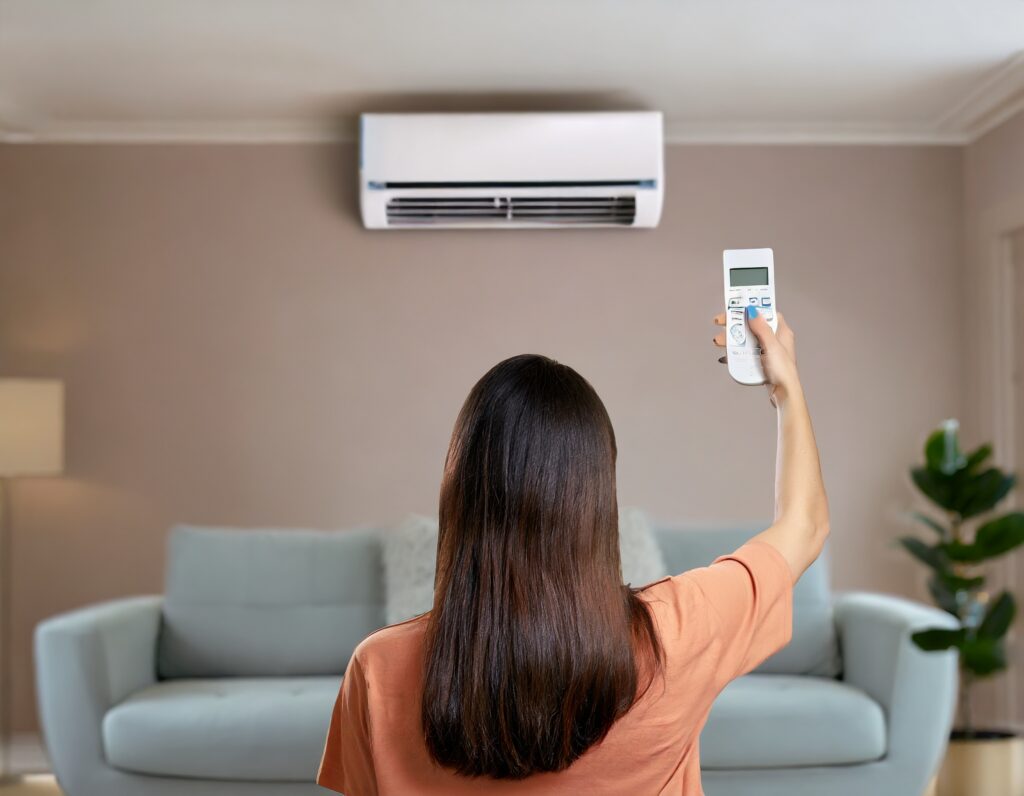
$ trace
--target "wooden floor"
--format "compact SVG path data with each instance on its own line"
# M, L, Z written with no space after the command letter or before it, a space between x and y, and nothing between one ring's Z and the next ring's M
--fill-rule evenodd
M0 796L63 796L52 775L35 775L26 777L19 783L0 787ZM933 782L922 796L933 796L934 792L934 782Z
M53 777L49 775L34 775L25 777L19 782L7 785L0 786L0 795L5 796L61 796L62 794Z

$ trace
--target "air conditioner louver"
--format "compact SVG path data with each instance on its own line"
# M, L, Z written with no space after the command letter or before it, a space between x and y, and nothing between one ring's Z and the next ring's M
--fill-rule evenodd
M439 196L393 197L388 200L386 209L388 224L392 226L428 226L437 224L523 225L633 225L636 214L635 196L546 196L483 196L465 197Z

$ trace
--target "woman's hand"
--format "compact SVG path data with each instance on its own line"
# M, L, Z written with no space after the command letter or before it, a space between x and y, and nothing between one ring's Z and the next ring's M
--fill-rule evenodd
M782 314L777 312L778 324L777 333L773 331L762 315L758 314L752 316L748 310L747 320L748 326L759 342L762 351L761 360L766 376L766 384L771 402L777 407L789 396L801 394L802 390L796 365L795 346L795 336ZM725 348L726 342L725 331L716 334L713 338L714 345ZM727 319L723 312L714 316L713 320L716 325L724 327ZM718 362L727 363L727 356L721 356Z

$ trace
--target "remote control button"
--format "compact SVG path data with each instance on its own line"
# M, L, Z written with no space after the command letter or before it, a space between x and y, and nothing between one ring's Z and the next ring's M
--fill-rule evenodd
M734 342L738 345L742 345L745 341L745 334L743 324L739 323L730 326L730 334Z
M760 303L762 307L771 307L772 303L771 298L767 296L763 296Z
M762 314L766 321L770 322L774 320L775 316L774 317L774 312L770 309L766 309Z
M742 299L738 297L734 298L730 298L728 301L728 307L737 307L742 306Z
M757 303L757 299L755 296L751 296L748 300L751 305L756 305Z

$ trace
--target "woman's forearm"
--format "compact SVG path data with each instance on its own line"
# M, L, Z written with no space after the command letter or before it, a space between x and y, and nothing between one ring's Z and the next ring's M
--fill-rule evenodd
M789 563L795 579L818 557L829 531L829 511L812 424L802 388L777 396L778 432L775 490L775 509L773 525L761 537L781 551Z
M779 402L778 413L778 443L776 465L775 522L786 521L806 527L808 532L817 533L828 528L828 504L822 477L817 446L805 398L801 390Z
M795 336L781 312L776 313L778 334L763 316L752 306L746 309L748 326L759 342L762 350L761 361L772 402L777 409L778 437L776 468L774 520L772 526L756 538L775 547L788 561L795 581L819 555L829 531L829 512L812 425L796 365ZM713 340L716 346L726 347L725 333L720 331ZM714 317L716 325L725 326L725 314Z

